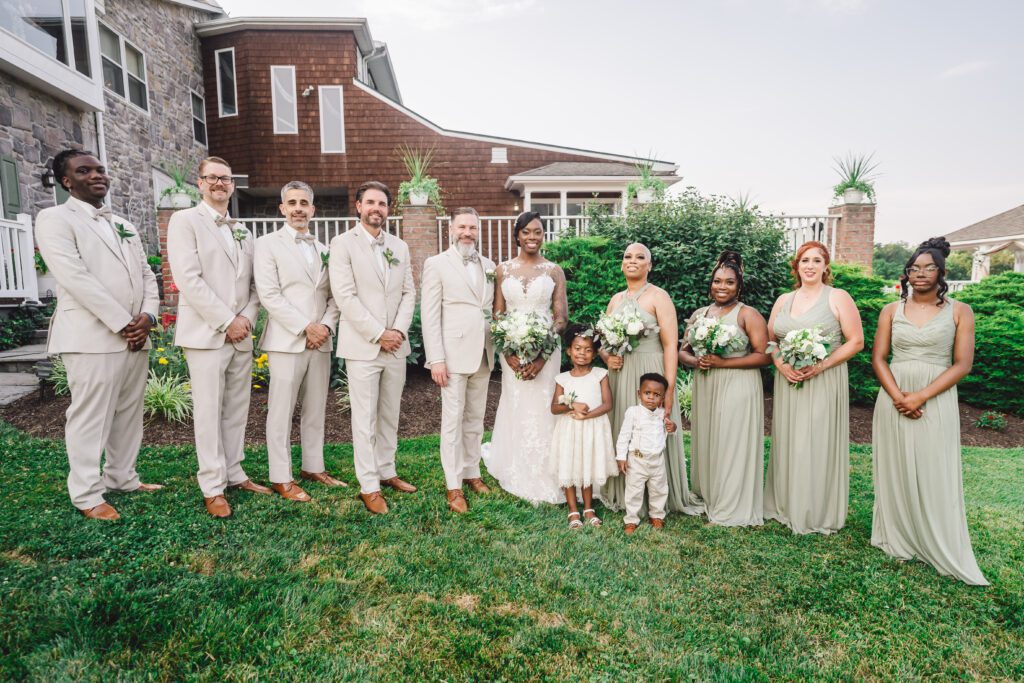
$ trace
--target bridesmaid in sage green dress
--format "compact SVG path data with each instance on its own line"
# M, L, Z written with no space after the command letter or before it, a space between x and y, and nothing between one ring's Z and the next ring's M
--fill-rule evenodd
M942 573L971 585L989 586L975 559L966 520L961 467L960 424L956 384L971 371L974 349L974 319L970 306L946 298L945 259L951 249L944 238L934 238L923 243L912 256L901 279L902 301L889 304L881 312L872 355L874 369L881 385L874 412L873 427L874 484L875 495L871 544L900 560L921 559ZM908 284L913 295L907 300Z
M678 429L681 421L675 391L677 368L678 324L674 305L668 293L646 281L652 265L649 251L645 245L637 243L628 246L624 252L622 270L627 282L627 289L613 296L607 308L608 314L627 307L635 308L649 323L658 325L659 332L642 338L638 345L624 357L611 355L603 348L599 352L608 368L614 408L611 413L613 435L616 439L627 408L636 404L640 376L649 372L656 372L665 376L669 383L665 398L665 413ZM682 437L679 431L667 436L666 463L669 492L667 511L698 515L704 511L703 503L689 489ZM601 499L605 506L613 510L624 510L625 476L619 475L608 479L601 491ZM641 518L646 515L646 503L640 513Z
M772 362L765 352L767 343L767 325L762 315L739 301L743 288L743 268L739 253L728 251L722 254L712 273L709 291L714 304L697 310L688 321L687 331L701 319L719 319L738 328L743 347L723 355L707 354L698 356L685 336L679 355L680 363L694 369L691 417L691 459L690 480L691 490L703 499L710 524L726 526L755 526L763 524L764 421L763 417L764 399L760 368Z
M849 393L847 361L864 347L860 314L848 292L831 287L830 257L826 246L813 240L800 246L791 264L796 284L796 291L781 295L775 303L769 321L769 339L775 343L790 331L815 327L832 340L830 354L817 364L798 370L783 362L777 353L773 359L777 372L774 382L771 448L764 493L764 518L777 520L796 533L834 533L844 526L848 508L849 468Z

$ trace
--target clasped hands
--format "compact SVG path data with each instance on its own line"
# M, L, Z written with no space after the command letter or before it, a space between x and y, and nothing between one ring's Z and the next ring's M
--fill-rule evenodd
M781 375L782 374L789 383L796 384L816 376L828 368L824 367L823 362L819 362L809 366L797 370L787 363L782 363L775 366Z
M225 334L226 340L230 343L234 344L242 341L251 334L252 324L250 320L246 317L241 315L236 315L226 329Z
M398 330L392 329L388 329L383 332L378 340L378 344L381 346L382 350L388 353L394 353L400 348L405 339L404 334Z
M149 333L153 326L153 322L147 313L140 313L132 318L132 320L119 333L128 343L128 347L130 351L138 351L143 348L148 338Z
M518 357L514 355L506 355L505 359L510 368L514 371L519 379L526 380L531 380L537 377L544 366L546 361L541 356L528 363L522 363Z
M901 392L900 398L893 398L893 404L897 411L902 415L911 419L919 419L923 414L923 406L927 399L924 395L919 392L915 392L905 393Z
M320 348L330 337L330 332L328 327L320 323L309 323L304 331L306 338L306 348L311 350Z

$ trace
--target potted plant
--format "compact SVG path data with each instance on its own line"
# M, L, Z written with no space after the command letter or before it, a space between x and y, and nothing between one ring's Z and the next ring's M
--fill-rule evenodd
M864 202L865 196L873 203L875 199L873 182L875 177L874 172L878 165L873 160L873 154L867 155L855 155L851 153L844 158L834 158L835 166L834 168L840 177L840 182L834 186L834 197L841 200L846 204L859 204Z
M433 204L440 209L442 204L440 188L437 179L428 174L434 157L434 148L424 149L401 146L400 151L401 159L410 179L400 183L397 201L399 205L408 203L413 206L425 206L429 203Z
M653 161L645 160L639 161L634 165L637 171L638 180L631 182L627 185L627 198L636 198L638 203L647 204L663 197L667 186L662 180L653 174Z
M187 167L170 164L163 167L165 171L171 178L174 184L164 189L160 195L158 204L163 205L166 197L171 208L179 209L188 208L198 203L201 199L198 190L187 182L188 174Z

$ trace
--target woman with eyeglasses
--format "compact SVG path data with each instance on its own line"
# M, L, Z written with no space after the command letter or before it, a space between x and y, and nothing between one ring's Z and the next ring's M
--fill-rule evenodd
M919 559L932 565L940 574L951 576L971 585L988 585L975 559L967 527L962 483L959 410L956 384L971 371L974 349L974 318L970 306L947 298L945 262L951 246L940 236L923 242L908 260L901 281L901 300L887 305L880 314L872 355L873 368L882 388L876 402L873 421L874 503L872 545L901 560Z

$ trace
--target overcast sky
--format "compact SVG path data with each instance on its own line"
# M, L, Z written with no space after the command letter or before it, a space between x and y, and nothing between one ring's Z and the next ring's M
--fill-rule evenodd
M629 0L355 0L219 0L231 16L299 16L368 17L373 38L387 42L405 106L446 128L625 154L652 155L678 164L682 182L710 194L749 194L763 209L791 214L826 213L834 183L833 156L872 152L879 163L877 241L916 241L959 228L1024 203L1024 0Z

